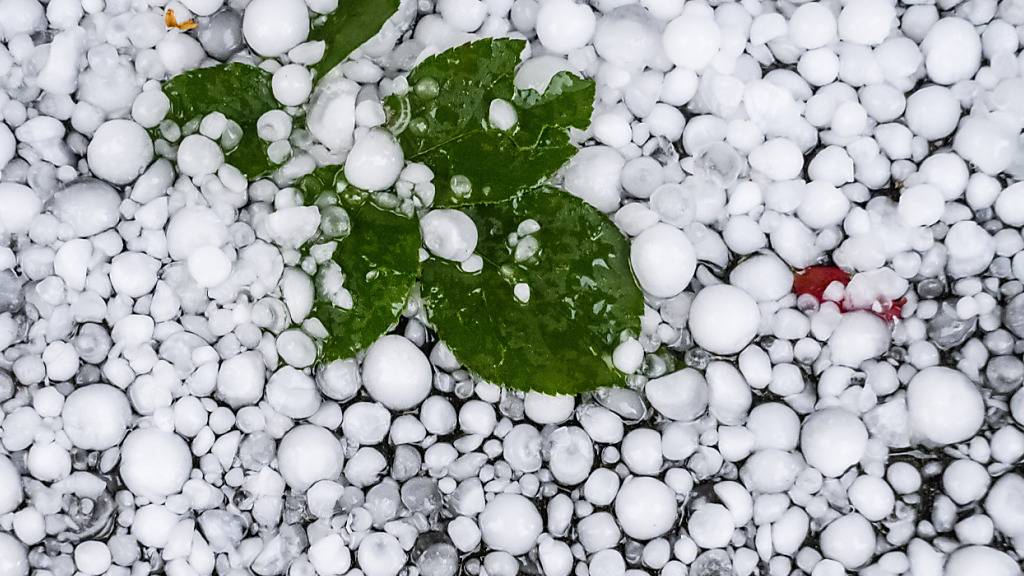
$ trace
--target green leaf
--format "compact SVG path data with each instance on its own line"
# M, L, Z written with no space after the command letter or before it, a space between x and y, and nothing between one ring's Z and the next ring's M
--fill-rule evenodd
M638 335L644 300L630 271L628 242L602 213L559 189L539 188L504 202L469 206L463 209L476 223L480 237L477 250L485 262L479 273L466 273L456 264L434 258L423 263L422 292L431 323L465 366L492 383L527 390L567 394L624 384L625 376L612 366L611 356L623 333ZM533 257L518 263L507 239L526 219L534 219L541 227L533 236L539 249ZM530 298L524 303L513 292L517 283L529 285Z
M271 84L272 74L259 68L239 63L231 63L213 67L196 69L180 74L163 84L162 90L168 96L171 106L166 118L181 125L214 112L220 112L243 128L243 136L238 146L226 154L226 160L252 179L259 178L273 171L276 167L269 159L266 152L268 144L258 137L256 125L259 118L265 113L280 107L272 92Z
M392 128L398 135L407 159L427 164L434 171L436 192L434 205L439 207L458 206L506 200L521 191L541 184L575 154L576 148L569 140L569 127L583 129L589 125L595 92L594 82L564 72L555 76L543 95L531 90L516 90L512 80L526 41L510 39L485 39L460 46L426 59L409 74L410 91L406 94L389 96L385 101ZM494 128L489 123L491 102L496 99L505 100L515 106L519 122L507 132ZM469 190L459 190L459 181L464 185L468 180Z
M314 69L320 79L344 60L355 50L376 34L390 17L398 10L400 0L342 0L338 8L327 16L325 20L312 28L308 40L325 42L325 53L320 62L315 65Z
M349 309L337 307L318 290L311 315L321 321L329 334L321 349L321 357L329 360L353 357L393 327L404 308L419 272L420 233L416 220L377 207L370 202L368 196L350 188L334 194L340 188L344 188L341 166L322 167L299 182L298 187L309 204L317 203L323 207L332 203L340 204L348 213L351 224L351 233L340 240L332 258L341 268L345 276L344 286L352 295L353 308Z

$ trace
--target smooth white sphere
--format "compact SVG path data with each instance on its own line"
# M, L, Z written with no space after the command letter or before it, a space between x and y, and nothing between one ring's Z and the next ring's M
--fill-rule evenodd
M636 476L625 481L617 494L614 505L615 516L626 535L637 540L649 540L659 537L672 529L678 516L678 506L674 491L663 482L655 478L644 476Z
M698 292L691 305L689 327L693 338L697 345L711 353L726 355L738 353L750 343L757 334L761 316L760 311L754 299L743 290L727 284L721 284L706 287Z
M357 139L345 162L345 177L350 184L358 188L370 191L381 191L390 188L397 180L404 165L403 151L395 138L389 131L379 128L373 128Z
M433 374L429 360L420 349L407 339L398 335L387 335L380 338L368 349L362 368L362 379L364 387L373 399L379 402L392 411L404 411L417 407L431 392Z
M499 493L487 504L479 517L479 524L484 542L488 547L515 555L523 555L530 551L534 546L543 529L543 519L532 502L522 495L509 493Z
M275 98L282 104L286 106L299 106L307 100L312 90L312 75L306 67L298 64L288 64L275 71L272 78L272 90Z
M945 567L944 576L1020 576L1022 570L1015 560L1002 551L985 546L971 545L959 549L950 554Z
M407 559L407 555L395 537L388 533L374 532L367 535L361 540L357 552L357 559L361 570L367 576L396 576L404 566Z
M178 171L193 178L215 173L224 163L224 155L222 150L216 142L200 134L192 134L185 137L178 147L177 156Z
M245 9L243 15L243 35L248 45L257 53L265 57L275 57L281 55L307 39L310 27L310 22L306 4L303 0L253 0Z
M854 368L860 366L864 361L879 356L888 350L891 338L891 331L886 322L873 313L865 311L856 311L843 314L839 324L833 332L828 341L832 361L837 364Z
M915 437L930 444L947 445L965 441L974 436L984 423L985 403L977 387L961 372L945 367L929 367L915 374L907 386L907 404L912 432Z
M152 428L134 430L124 440L121 450L120 474L127 488L136 495L155 501L161 500L170 495L178 493L190 475L193 463L192 454L186 442L177 434Z
M834 519L822 532L820 536L821 551L825 557L839 562L848 569L860 568L872 559L875 549L875 533L871 523L859 514L853 513Z
M641 287L649 294L657 298L669 298L680 293L688 286L694 275L697 261L695 249L685 234L679 229L665 223L658 223L643 231L631 244L630 259L633 271Z
M180 0L190 11L199 16L209 16L221 8L225 2L225 0Z
M554 53L561 54L567 54L586 45L593 37L596 27L597 19L592 9L586 4L579 4L572 0L549 0L542 3L536 15L536 24L535 28L538 38L545 48Z
M697 71L706 67L718 53L721 43L721 33L718 25L714 19L694 12L685 12L677 18L668 23L664 30L662 39L665 52L671 62L677 66L688 69Z
M6 455L0 453L0 515L15 511L23 500L23 491L21 483L21 476L18 470Z
M26 547L14 537L4 532L0 532L0 576L28 576L30 570Z
M14 157L16 153L16 140L14 134L6 124L0 121L0 170L3 170L6 166Z
M565 190L603 212L610 213L618 208L621 200L621 175L626 162L623 156L615 149L608 146L598 145L581 149L572 159L564 170L564 184Z
M435 256L448 260L459 262L463 262L473 254L478 242L478 231L476 225L470 217L460 210L446 209L438 209L431 211L420 218L420 227L424 245Z
M0 234L21 234L27 232L32 223L41 212L43 207L43 203L33 190L27 186L11 182L1 182L0 187L0 204L3 208L0 212Z
M729 509L720 504L709 503L699 507L691 514L687 524L687 530L690 536L699 547L707 549L720 548L728 545L736 528L734 518Z
M117 185L125 185L134 181L146 168L153 159L154 155L153 143L145 129L133 120L115 119L104 123L96 131L87 149L87 158L90 169L95 176Z
M305 424L291 429L280 441L278 449L278 470L287 484L296 491L303 492L320 480L333 480L338 478L343 468L344 458L340 442L330 431L319 426Z
M960 102L949 88L944 86L932 85L917 90L908 96L906 103L905 117L908 127L917 135L928 140L936 140L944 138L953 133L957 126L962 112Z
M120 389L107 384L97 383L75 389L65 400L61 414L64 430L73 445L86 450L105 450L118 445L125 435L131 423L132 417L132 410L127 397Z
M865 425L857 416L841 408L828 408L814 412L805 419L800 438L802 452L807 463L815 468L825 476L833 478L841 476L848 468L857 464L864 455L867 445L868 435Z

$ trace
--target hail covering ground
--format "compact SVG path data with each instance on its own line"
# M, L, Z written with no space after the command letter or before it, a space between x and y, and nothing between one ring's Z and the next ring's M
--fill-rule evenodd
M336 0L0 0L0 576L313 574L548 576L686 576L811 575L1016 576L1024 553L1024 341L1024 155L1023 0L842 1L558 0L405 0L381 33L313 90L323 43L309 41L312 21L338 7ZM632 242L631 265L646 298L641 334L615 349L614 366L631 375L630 387L574 397L513 392L475 379L432 333L415 295L397 329L356 358L317 364L318 330L308 320L314 294L302 246L322 224L319 210L303 206L292 184L319 165L344 160L347 181L368 190L393 190L420 211L425 249L439 258L472 263L478 238L474 222L458 209L430 211L431 173L407 161L386 125L382 97L406 89L404 75L426 56L482 36L528 38L517 87L543 87L555 72L568 70L597 80L597 100L591 128L573 134L582 149L556 179L569 191L607 214ZM183 128L163 123L169 104L159 85L173 74L228 60L258 64L273 73L272 92L280 107L259 118L257 132L279 167L272 177L251 182L224 159L231 128L222 113ZM797 290L801 272L828 262L847 271L814 290ZM495 100L488 121L503 130L517 123L515 107Z

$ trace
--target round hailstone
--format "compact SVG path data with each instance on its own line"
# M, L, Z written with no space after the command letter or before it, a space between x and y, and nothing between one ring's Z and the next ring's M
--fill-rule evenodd
M992 519L996 528L1002 533L1015 538L1024 535L1024 483L1024 479L1020 475L1011 473L1000 478L992 487L984 503L985 510Z
M696 270L696 254L692 244L684 233L679 229L664 223L659 223L647 229L634 239L631 245L630 259L633 270L642 288L649 294L657 298L669 298L682 292L689 284Z
M963 80L970 80L979 69L982 58L982 46L980 36L969 21L956 17L947 17L941 19L931 26L920 45L925 57L925 66L929 79L938 84L951 85Z
M858 0L846 4L839 15L838 24L838 30L841 39L848 42L872 46L880 44L887 38L893 25L897 21L895 5L889 0Z
M226 0L181 0L182 4L192 12L199 16L209 16L213 14L222 7Z
M1024 182L1018 182L1002 190L997 198L994 206L995 212L999 219L1009 226L1018 227L1024 225Z
M487 504L479 517L479 524L483 540L488 547L518 556L528 553L535 544L543 529L543 519L532 502L522 495L507 493L499 493Z
M858 513L852 513L833 520L822 532L820 536L821 551L825 557L840 562L846 569L853 569L861 567L872 559L875 549L875 533L870 522Z
M116 119L105 122L95 132L87 150L87 159L90 169L95 176L117 185L125 185L134 181L146 168L152 160L154 155L153 143L145 129L134 121L122 119Z
M119 472L126 486L133 494L155 501L163 500L167 496L178 493L188 479L192 469L192 455L186 442L177 434L156 429L136 429L123 441Z
M343 468L344 458L341 446L337 438L327 429L313 425L300 425L290 430L281 440L278 449L278 469L286 483L296 491L303 492L320 480L332 480L338 478Z
M907 386L907 401L911 430L916 437L935 445L948 445L968 440L976 434L984 422L985 410L984 401L977 387L961 372L946 367L930 367L916 373Z
M212 288L226 281L230 275L232 268L232 263L228 255L218 247L208 246L203 246L194 251L187 260L187 268L194 281L202 288Z
M0 454L0 516L16 510L23 500L23 492L20 473L14 465L6 455Z
M575 397L571 395L549 395L538 392L532 391L525 394L524 407L526 417L536 423L544 425L561 423L571 417L575 408Z
M839 324L833 332L828 341L832 361L837 364L854 368L860 366L864 361L879 356L888 350L892 333L884 320L872 313L864 311L856 311L843 314Z
M841 408L828 408L811 413L804 422L800 437L801 449L807 463L827 477L834 478L841 476L848 468L857 464L864 455L867 445L868 435L865 425L857 416Z
M177 151L177 165L180 172L190 177L198 177L215 173L224 163L224 154L218 143L200 134L192 134L185 137L181 142Z
M116 226L120 221L120 205L122 201L121 193L108 184L96 179L83 179L75 182L55 193L47 208L64 224L69 225L78 237L92 236Z
M106 450L119 444L124 437L131 423L132 411L128 399L120 389L107 384L98 383L75 389L65 400L61 414L65 433L74 446L87 450Z
M903 189L900 195L898 207L898 212L903 222L911 226L929 226L939 221L945 210L945 200L941 190L929 184L921 184Z
M915 91L906 99L905 117L908 127L917 135L929 140L938 140L946 137L953 133L957 126L962 111L960 102L949 88L932 84Z
M27 232L35 218L42 211L43 203L32 189L24 185L3 181L0 185L0 206L4 206L0 213L0 234L21 234Z
M682 68L698 71L707 66L718 53L721 43L721 33L718 25L709 12L705 14L697 9L691 9L669 22L663 33L662 40L665 53L673 64Z
M473 254L478 242L478 230L472 219L462 211L449 209L440 209L431 211L420 218L420 226L424 244L432 254L440 258L457 262L463 262Z
M368 350L362 368L362 379L364 387L373 399L379 402L392 411L404 411L416 407L429 395L432 385L432 371L429 361L422 351L406 338L396 335L388 335L378 339Z
M775 301L790 293L793 285L794 275L790 267L774 254L758 254L746 259L734 267L729 277L729 282L752 296L757 302Z
M307 67L297 64L288 64L275 71L272 80L272 90L275 97L280 103L286 106L298 106L304 103L312 91L312 77Z
M687 526L687 532L697 545L706 549L722 548L728 545L736 528L733 514L724 506L720 504L706 504L696 509L690 516Z
M187 206L176 211L170 218L166 229L167 247L170 257L175 260L186 260L195 251L204 246L212 246L219 247L228 241L228 228L212 209L204 206Z
M358 188L370 191L379 191L388 189L396 182L404 165L403 151L390 131L375 127L357 139L346 160L345 167L345 177L350 184Z
M751 342L756 335L761 317L757 304L751 296L739 288L726 284L722 284L706 287L698 292L691 305L689 323L691 334L697 345L714 354L728 355L738 353Z
M996 549L979 545L971 545L956 550L948 557L943 574L945 576L1021 576L1021 568L1014 559L1005 553Z
M307 39L310 27L310 22L306 4L303 0L253 0L246 8L243 15L243 34L247 43L255 52L265 57L275 57L281 55Z
M674 526L678 513L678 507L674 491L660 480L645 476L636 476L625 481L615 499L614 508L615 516L626 535L637 540L650 540L665 534Z
M406 564L407 556L397 539L389 533L373 532L364 537L361 541L357 551L357 559L361 570L367 576L396 576Z
M599 145L581 149L570 161L564 172L564 182L565 190L603 212L609 213L618 209L621 199L621 175L626 161L616 149L606 146Z
M30 570L26 548L22 543L12 536L4 532L0 532L0 576L28 576Z
M14 157L16 153L16 138L6 124L0 122L0 170L3 170Z
M592 39L596 28L597 19L592 9L587 4L579 4L572 0L550 0L542 4L536 15L536 30L538 38L545 48L553 53L566 54L583 47Z
M644 388L644 392L651 405L660 413L667 418L678 421L692 421L703 415L707 408L709 395L705 378L701 373L691 368L686 368L661 377L648 381Z

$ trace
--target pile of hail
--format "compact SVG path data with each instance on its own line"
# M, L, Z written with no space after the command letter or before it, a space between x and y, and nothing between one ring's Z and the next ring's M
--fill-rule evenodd
M1020 576L1024 545L1024 153L1024 0L0 0L0 576L245 576L751 576ZM468 103L500 85L511 96L487 101L483 116L458 116L429 102ZM555 186L494 204L501 181ZM461 73L473 49L479 70L495 75L485 87ZM598 240L614 255L620 242L624 259L589 258ZM576 314L607 326L575 331ZM592 274L577 275L569 256L582 256ZM457 125L472 135L459 141L442 130ZM548 163L538 179L526 157ZM511 150L508 164L481 160Z

